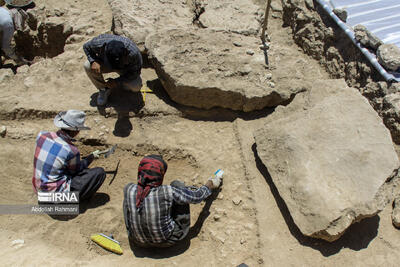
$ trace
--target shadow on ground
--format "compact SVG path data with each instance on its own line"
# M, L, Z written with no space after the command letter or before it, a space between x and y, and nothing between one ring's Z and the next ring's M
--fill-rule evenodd
M134 255L135 256L141 258L147 257L148 258L159 259L173 257L181 254L185 252L190 246L190 240L198 236L205 221L210 214L210 208L213 202L218 196L220 189L218 190L214 190L212 194L205 202L206 202L195 223L190 229L188 234L184 240L177 244L171 247L163 248L141 248L130 242L130 247Z
M346 231L344 235L337 240L331 243L323 240L304 236L294 222L288 209L284 201L279 194L278 190L274 184L266 166L262 162L257 153L256 144L253 144L252 148L256 163L257 168L264 177L269 186L271 191L286 223L292 235L298 240L301 245L310 247L319 251L323 256L327 257L338 253L343 248L348 248L357 251L367 248L370 242L377 236L380 218L377 214L373 217L364 219L361 221L350 226Z
M222 108L213 108L208 110L182 105L175 102L171 99L161 83L160 79L155 79L147 82L147 86L151 89L156 96L168 105L173 107L180 111L186 118L197 121L233 121L239 118L246 120L252 120L265 117L272 113L274 110L274 108L266 108L258 111L248 112L235 111L233 110ZM291 100L289 102L284 104L285 105L292 101Z
M140 92L134 92L121 89L115 89L111 93L105 106L97 106L97 101L98 91L91 96L90 105L97 108L99 113L103 116L107 117L106 108L113 108L117 113L117 120L114 127L113 134L120 137L125 137L129 136L132 130L132 125L130 121L130 112L137 114L144 106L142 95Z
M104 205L111 200L110 199L109 194L96 192L89 200L86 200L79 204L79 215L51 215L49 214L50 217L56 220L63 221L68 221L77 217L82 214L83 214L89 209L94 209Z
M7 68L12 70L15 75L17 72L17 70L18 66L10 63L4 64L3 65L0 61L0 69L7 69Z

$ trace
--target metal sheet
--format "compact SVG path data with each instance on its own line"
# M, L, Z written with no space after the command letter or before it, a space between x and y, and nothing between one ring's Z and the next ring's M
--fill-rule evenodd
M395 44L400 48L400 0L333 0L329 0L333 8L341 8L346 10L348 14L348 18L346 24L353 27L358 24L366 26L368 30L374 34L385 43L391 43Z
M375 54L361 45L354 37L353 26L360 24L364 25L369 31L373 33L386 44L395 44L400 48L400 0L316 0L332 18L345 32L353 42L387 81L400 81L400 72L387 72L378 62ZM346 23L342 22L333 12L333 8L341 8L346 10L348 14L348 18Z

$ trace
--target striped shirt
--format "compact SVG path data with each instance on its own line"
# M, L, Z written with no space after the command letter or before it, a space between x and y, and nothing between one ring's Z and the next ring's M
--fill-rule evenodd
M104 64L106 69L113 70L113 69L107 58L105 51L106 44L112 41L121 41L124 45L127 52L125 56L121 58L124 68L119 70L114 70L119 72L121 76L119 79L123 81L136 79L140 74L143 63L142 58L140 51L134 42L127 38L122 36L107 34L102 34L89 41L83 45L83 49L85 53L90 64L95 61L101 64Z
M40 132L36 139L36 147L34 157L34 172L32 180L33 186L35 191L44 192L70 192L71 177L79 172L88 167L88 160L80 160L80 153L77 148L77 147L72 144L72 139L64 132L60 130L57 132Z
M124 187L124 205L127 227L134 239L143 244L156 243L165 243L171 235L176 224L171 216L171 208L173 204L192 204L199 203L211 195L211 190L205 186L192 190L186 187L176 187L168 185L163 185L151 189L150 193L145 198L141 212L138 212L136 205L136 195L137 185L130 183Z

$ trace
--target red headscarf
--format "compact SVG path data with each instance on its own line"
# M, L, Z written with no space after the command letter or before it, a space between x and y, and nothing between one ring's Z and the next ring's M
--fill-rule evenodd
M155 155L151 155L145 157L140 161L138 169L138 183L136 197L136 208L140 210L142 206L144 198L149 194L151 188L157 187L161 185L163 181L164 175L167 169L167 163L163 160L161 156Z

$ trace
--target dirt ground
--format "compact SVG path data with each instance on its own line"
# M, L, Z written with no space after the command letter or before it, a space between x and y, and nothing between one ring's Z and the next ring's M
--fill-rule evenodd
M126 92L112 95L109 106L104 110L98 110L94 104L96 90L83 71L84 55L82 48L84 42L111 29L112 16L106 0L67 1L37 0L37 7L44 6L46 10L64 10L63 17L73 26L73 33L67 42L64 53L52 58L40 59L33 65L17 68L16 74L4 78L0 85L0 126L7 126L7 136L0 139L0 204L33 204L37 201L31 184L34 143L37 133L42 130L56 130L52 122L54 116L60 111L70 109L82 109L88 114L87 123L92 129L79 135L78 145L84 155L96 149L118 144L116 152L107 159L102 158L94 162L93 166L102 166L108 173L105 182L90 203L81 205L81 214L74 217L51 217L47 215L0 215L1 266L39 266L44 265L87 266L135 265L152 266L235 266L245 262L248 266L357 266L398 266L400 232L391 225L391 205L378 215L353 225L342 238L333 243L304 237L297 228L265 169L255 154L253 131L262 125L272 109L245 114L218 109L203 111L178 105L172 102L163 90L153 69L147 68L141 73L145 85L153 90L155 94L147 94L143 104L140 95ZM215 193L207 202L191 206L191 228L189 241L177 247L161 250L132 250L129 246L122 213L123 187L130 182L136 182L137 166L143 156L152 153L162 154L169 164L165 179L166 184L177 178L193 185L201 185L219 167L225 171L224 183L220 192ZM269 55L271 62L301 62L304 67L299 69L305 80L329 78L318 63L300 52L280 19L270 19L269 30L273 45L279 46L281 52ZM90 235L97 233L112 234L121 244L124 254L120 256L107 252L90 241ZM11 243L22 238L25 244L19 247Z

